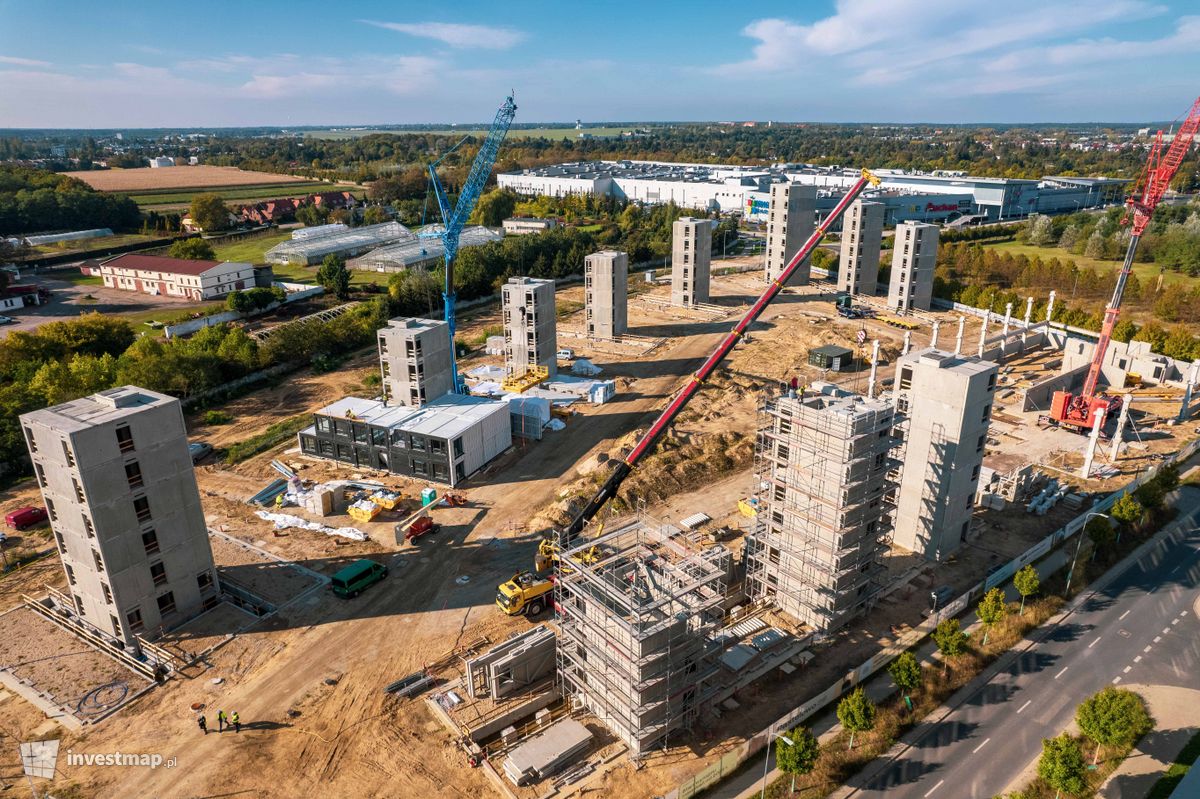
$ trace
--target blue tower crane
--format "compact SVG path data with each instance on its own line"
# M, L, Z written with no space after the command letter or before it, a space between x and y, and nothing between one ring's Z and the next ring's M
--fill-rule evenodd
M453 266L459 246L460 235L478 200L487 181L501 145L515 116L517 107L512 96L508 96L497 112L484 142L473 162L453 210L450 208L446 193L437 175L436 168L445 158L459 148L467 139L465 138L427 167L443 223L442 229L422 232L419 237L440 239L444 247L445 281L443 293L444 307L444 319L448 327L451 350L451 374L455 392L463 394L464 386L458 376L454 341L456 328Z

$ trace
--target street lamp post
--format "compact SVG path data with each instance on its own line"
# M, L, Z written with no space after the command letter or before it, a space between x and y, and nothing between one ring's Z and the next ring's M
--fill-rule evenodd
M1102 517L1111 520L1111 517L1106 514L1095 512L1089 512L1085 517L1083 525L1080 529L1079 538L1069 571L1065 590L1068 594L1077 558L1080 550L1088 521L1093 517Z
M768 772L771 745L777 740L781 740L790 746L795 746L794 742L784 734L774 735L770 727L768 729L768 741L766 747L766 754L764 760L764 766L760 799L765 799L765 790L767 786L766 780Z

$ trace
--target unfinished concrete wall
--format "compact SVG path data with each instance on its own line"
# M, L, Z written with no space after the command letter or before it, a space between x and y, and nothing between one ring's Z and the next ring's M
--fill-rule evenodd
M966 537L972 516L999 371L994 363L928 348L909 353L898 361L894 397L898 414L904 417L904 462L898 494L894 539L895 543L930 560L942 561L960 548Z
M812 234L815 228L816 186L797 183L772 183L770 190L770 203L767 226L765 277L768 282L776 279L784 270L792 258ZM811 281L808 261L798 267L786 285L792 286L806 285Z
M610 340L623 336L627 332L628 255L624 252L606 250L588 255L585 259L585 301L586 333L588 337Z
M859 199L850 205L843 220L837 281L838 291L856 294L874 295L877 289L881 252L885 205L881 203L866 201Z
M488 696L494 699L500 699L542 683L553 673L556 665L556 648L557 638L554 632L543 624L515 635L483 654L466 662L466 684L469 695L473 698Z
M863 609L873 597L891 529L888 511L895 484L888 475L899 465L888 454L897 443L891 436L894 412L889 403L857 397L818 394L805 397L785 396L765 402L759 426L759 446L756 454L759 510L745 548L747 594L756 601L769 601L800 622L820 631L834 630Z
M671 304L676 306L689 307L710 301L710 276L712 233L714 225L713 220L682 217L673 222Z
M219 589L180 405L173 397L128 385L21 416L30 454L67 578L66 592L71 595L81 617L101 631L134 645L134 637L177 626L216 602Z
M504 329L506 366L510 373L519 374L532 367L541 366L546 368L552 377L557 372L557 357L555 286L554 281L520 276L511 278L502 288L502 302Z
M387 326L378 330L378 348L384 398L388 403L417 408L454 390L451 371L452 356L448 325L443 321L418 318L397 318L389 321Z
M939 234L939 226L925 223L905 222L896 226L888 295L888 306L899 311L930 310Z

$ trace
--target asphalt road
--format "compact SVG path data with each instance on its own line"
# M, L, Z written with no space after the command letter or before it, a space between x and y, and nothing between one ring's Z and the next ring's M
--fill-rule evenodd
M851 783L856 799L989 799L1001 793L1041 752L1041 739L1058 735L1071 723L1078 703L1107 685L1126 683L1154 684L1200 688L1200 628L1193 607L1200 595L1200 530L1193 521L1181 540L1154 549L1060 622L1045 640L1025 652L944 719L928 728L909 749L881 772L870 768ZM1178 506L1182 518L1200 509L1200 491L1187 489Z

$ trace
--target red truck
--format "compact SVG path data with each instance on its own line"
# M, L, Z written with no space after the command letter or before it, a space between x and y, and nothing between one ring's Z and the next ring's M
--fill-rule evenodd
M7 525L16 530L23 530L41 523L47 519L47 514L44 508L40 507L25 507L8 513L5 517L5 521Z
M415 520L407 529L404 534L405 541L410 542L424 535L428 534L435 533L440 529L440 525L436 523L427 515L422 515Z

